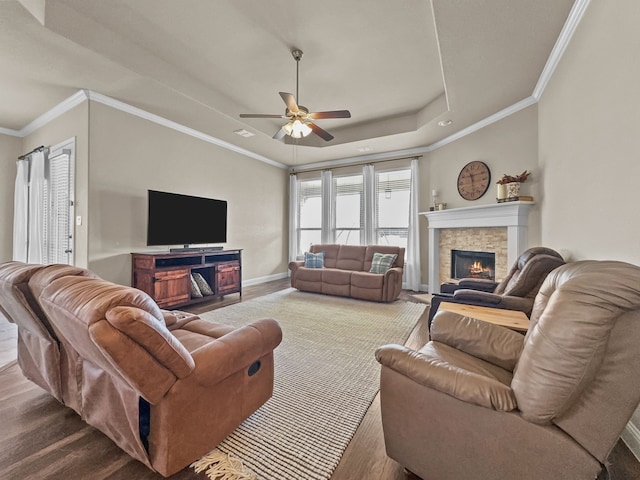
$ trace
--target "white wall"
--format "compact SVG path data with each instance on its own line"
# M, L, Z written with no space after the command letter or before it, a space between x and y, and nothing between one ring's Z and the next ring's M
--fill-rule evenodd
M0 169L0 263L11 260L13 251L13 220L14 190L16 171L16 165L17 157L23 153L22 148L22 138L0 134L0 165L3 165Z
M288 245L288 174L286 170L269 165L99 103L90 102L89 222L89 268L105 278L121 284L130 284L130 253L135 251L162 250L162 248L146 246L147 189L151 189L228 200L228 235L226 247L243 249L243 281L287 273Z
M638 30L640 3L636 0L619 0L615 2L591 2L566 51L539 103L539 168L544 174L541 233L543 243L553 248L571 252L571 259L608 259L621 260L640 265L640 215L637 197L640 186L640 86L640 37ZM640 459L640 410L638 410L624 437Z

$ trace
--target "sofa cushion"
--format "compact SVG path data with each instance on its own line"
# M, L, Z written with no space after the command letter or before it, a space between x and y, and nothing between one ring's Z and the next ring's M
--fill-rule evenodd
M193 273L193 277L196 283L201 294L205 296L209 296L214 294L211 287L201 273L197 273Z
M384 254L375 252L372 259L372 264L370 270L371 273L382 274L384 273L392 267L397 257L397 254Z
M307 268L324 268L324 263L325 251L316 253L306 252L304 254L304 262L305 260L304 266Z
M340 244L320 244L316 245L311 245L309 249L311 253L325 252L324 261L324 268L336 268L336 263L338 255L340 248Z
M334 285L349 285L351 280L352 273L356 273L349 270L333 269L324 269L322 273L322 282Z
M366 251L363 271L370 271L373 257L375 253L390 254L396 254L397 256L393 266L403 268L404 264L405 249L401 247L394 246L380 245L370 245L366 247Z
M366 247L362 246L348 245L341 245L335 267L339 269L346 270L363 271L364 259L366 251Z
M378 289L378 290L382 288L384 283L384 275L367 272L352 272L351 279L351 284L356 287L363 288Z
M192 298L202 298L203 296L193 275L190 275L190 294Z

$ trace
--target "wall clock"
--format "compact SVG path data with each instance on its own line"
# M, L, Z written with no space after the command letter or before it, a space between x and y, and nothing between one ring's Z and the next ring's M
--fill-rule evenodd
M457 185L458 191L462 198L469 200L474 200L478 199L484 195L488 188L491 180L491 176L489 168L484 162L478 161L472 161L463 167L458 176Z

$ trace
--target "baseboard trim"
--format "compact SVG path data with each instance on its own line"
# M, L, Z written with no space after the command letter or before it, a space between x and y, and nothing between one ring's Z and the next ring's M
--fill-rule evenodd
M626 427L621 436L622 439L629 449L640 463L640 430L633 422L629 422Z
M281 273L250 279L242 282L242 286L251 286L260 284L272 281L283 279L288 277L288 273Z

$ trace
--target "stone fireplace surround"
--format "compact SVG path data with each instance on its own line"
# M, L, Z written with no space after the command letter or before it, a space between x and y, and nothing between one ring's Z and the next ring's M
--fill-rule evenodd
M453 229L470 228L485 229L489 227L506 227L507 235L507 243L506 248L508 269L513 265L519 256L527 247L527 228L529 211L534 202L517 201L451 209L437 211L419 212L427 218L429 225L428 287L430 293L438 293L440 289L440 283L441 256L450 256L450 251L441 252L440 245L440 234L443 229Z

